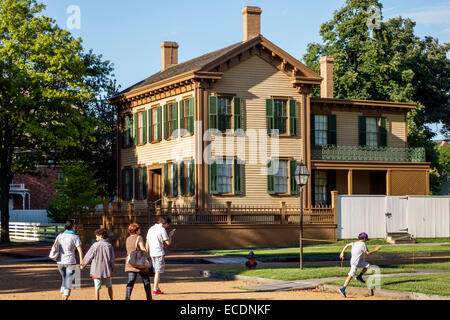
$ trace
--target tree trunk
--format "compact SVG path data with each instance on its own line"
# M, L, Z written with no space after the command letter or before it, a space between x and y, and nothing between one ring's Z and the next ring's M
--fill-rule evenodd
M10 243L9 226L9 222L10 218L9 213L9 198L10 186L11 180L3 176L0 179L0 200L1 222L1 234L0 243Z

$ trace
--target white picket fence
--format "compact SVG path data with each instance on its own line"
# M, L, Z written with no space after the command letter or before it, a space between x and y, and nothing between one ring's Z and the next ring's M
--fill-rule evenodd
M417 238L443 238L450 237L450 196L406 196L400 197L343 195L338 197L338 239L355 239L359 233L364 232L368 233L371 238L385 238L388 232L408 231L412 235Z
M64 232L64 224L47 224L37 223L15 222L10 222L9 226L10 236L10 240L29 241L34 241L53 242L56 238L58 234Z

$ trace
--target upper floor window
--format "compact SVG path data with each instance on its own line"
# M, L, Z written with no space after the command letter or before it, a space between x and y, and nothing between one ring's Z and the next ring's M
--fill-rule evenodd
M226 132L230 130L235 130L242 129L242 102L241 98L237 97L223 96L209 96L209 129L216 129L222 132Z
M182 100L180 103L180 112L181 124L181 128L188 132L191 135L195 134L194 133L194 98L189 98Z
M178 104L179 103L175 102L169 104L165 106L165 114L164 112L165 119L164 124L165 122L165 139L175 138L176 136L176 130L178 130Z
M327 115L319 115L311 114L311 143L313 147L317 146L317 147L337 144L336 115L331 114Z
M122 147L129 147L134 144L133 143L132 129L133 127L133 119L132 114L127 114L122 116L121 126L122 126L121 134L122 138Z
M360 116L359 119L359 146L378 147L387 147L387 119L384 117L372 117Z
M146 122L146 116L147 112L145 109L144 111L138 112L137 115L137 137L136 137L138 145L147 143L146 142L146 127L147 129Z
M277 99L266 99L266 125L268 132L268 134L272 134L273 130L278 131L279 134L284 135L297 136L297 103L295 100L283 99Z

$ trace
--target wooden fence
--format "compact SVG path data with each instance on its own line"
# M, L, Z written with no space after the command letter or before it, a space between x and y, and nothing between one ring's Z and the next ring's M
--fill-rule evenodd
M64 232L64 224L52 224L30 223L14 222L10 222L9 225L10 236L11 240L35 241L52 242L56 239L57 235Z

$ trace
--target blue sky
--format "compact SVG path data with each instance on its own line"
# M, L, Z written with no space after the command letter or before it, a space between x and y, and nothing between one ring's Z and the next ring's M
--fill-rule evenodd
M179 62L185 61L205 53L224 47L242 40L242 8L248 5L262 7L262 34L299 60L306 51L307 43L320 42L319 30L322 23L331 19L333 12L345 5L345 0L317 0L313 1L299 0L201 0L185 1L179 0L165 1L143 0L118 1L94 0L41 0L47 7L45 14L55 19L60 27L68 29L67 21L72 14L66 11L72 4L80 7L80 29L69 29L75 37L82 37L85 49L90 49L114 63L116 77L120 85L125 88L159 71L161 66L161 50L160 46L163 41L175 41L179 43ZM438 38L441 42L450 42L450 1L382 0L383 8L383 20L398 16L409 17L418 22L415 31L418 36L423 37L428 35Z

